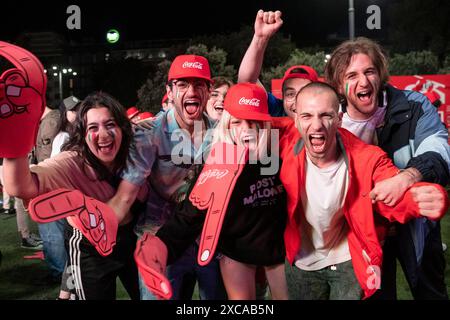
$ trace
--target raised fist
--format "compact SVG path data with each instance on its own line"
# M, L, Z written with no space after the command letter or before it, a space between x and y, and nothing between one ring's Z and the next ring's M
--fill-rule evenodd
M259 37L263 37L268 38L272 37L280 28L282 26L283 22L281 18L281 12L279 11L271 12L273 11L264 12L263 10L259 10L257 14L254 27L255 29L255 35Z

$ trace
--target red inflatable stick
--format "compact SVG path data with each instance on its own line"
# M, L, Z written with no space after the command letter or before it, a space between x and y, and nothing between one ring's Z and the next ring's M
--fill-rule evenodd
M46 106L45 95L47 83L47 79L42 65L38 59L32 54L23 48L4 42L0 41L0 56L4 57L16 67L6 70L0 77L0 158L13 158L26 156L31 150L35 143L40 119Z
M204 167L189 197L192 204L201 210L208 209L201 236L198 258L199 265L204 266L210 262L214 255L220 234L224 218L232 192L236 182L242 171L247 161L248 155L248 147L225 143L216 143L213 147Z
M72 217L72 221L81 232L96 249L100 255L106 256L111 253L116 242L118 223L117 217L112 209L104 203L92 198L86 196L77 190L58 189L39 196L33 199L29 205L29 210L31 218L38 223L46 223L61 219L70 216Z
M157 296L167 300L171 298L172 294L172 290L171 285L168 279L162 274L151 267L151 264L154 259L154 254L158 252L158 247L153 245L152 241L152 237L146 232L141 239L137 243L136 249L134 255L135 259L139 272L142 277L145 284L151 292Z

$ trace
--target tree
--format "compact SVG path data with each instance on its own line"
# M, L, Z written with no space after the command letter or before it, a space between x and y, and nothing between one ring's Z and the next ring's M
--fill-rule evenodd
M138 102L137 107L141 110L149 111L155 114L160 111L162 98L166 92L166 86L167 78L171 63L171 61L166 59L159 63L155 69L149 73L145 82L138 91ZM209 62L212 76L224 76L234 80L236 76L236 71L234 67L226 64L227 62L227 54L223 49L214 47L210 51L205 44L198 44L187 47L186 54L192 54L201 55L207 58Z
M211 48L213 47L222 48L227 54L229 64L234 66L237 70L254 34L253 26L243 25L239 31L226 34L207 35L195 37L190 41L191 45L199 43L202 43ZM277 33L271 38L270 43L265 53L264 68L274 67L286 61L289 57L291 53L295 48L295 44L291 41L290 37L284 37L281 33Z
M450 74L450 56L446 56L444 60L442 68L437 72L440 74Z
M152 112L153 114L157 114L161 108L161 102L162 98L166 92L165 84L166 86L168 72L172 62L166 59L159 63L158 64L156 70L150 73L149 74L144 84L140 88L137 93L138 97L138 101L137 106L140 110Z
M430 51L414 51L403 54L396 54L390 59L389 64L389 68L390 74L395 75L404 75L427 74L433 74L437 73L439 66L438 59L436 55Z
M191 45L187 50L187 54L192 54L199 55L203 56L207 58L211 69L211 73L212 77L217 76L223 76L235 80L236 76L236 69L231 65L226 65L227 61L227 53L222 49L214 46L210 51L207 46L203 44Z

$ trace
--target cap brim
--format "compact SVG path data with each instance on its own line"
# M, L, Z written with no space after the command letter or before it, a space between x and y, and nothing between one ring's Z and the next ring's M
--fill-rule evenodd
M208 78L204 76L196 75L197 76L191 75L178 75L170 78L168 78L168 82L172 81L173 80L179 79L194 78L198 78L206 80L212 84L214 81L210 78Z
M140 112L138 111L135 112L130 115L128 115L129 120L130 119L135 116Z
M294 73L295 74L290 74L284 77L282 81L283 84L286 80L291 79L297 78L309 80L309 81L314 82L314 81L310 75L306 74Z
M71 111L77 108L80 104L80 102L79 102L75 104L70 107L66 108L67 111Z
M243 110L241 111L231 110L233 111L228 110L225 108L231 115L237 118L242 119L248 120L265 121L271 121L272 117L268 114L264 114L256 112L251 112Z

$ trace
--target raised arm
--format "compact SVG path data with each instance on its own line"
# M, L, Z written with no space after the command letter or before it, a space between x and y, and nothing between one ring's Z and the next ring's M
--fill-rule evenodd
M281 18L281 12L279 11L271 12L273 11L264 12L263 10L259 10L256 17L254 25L255 31L252 41L243 58L239 69L238 78L238 82L246 82L257 83L258 79L260 75L265 52L270 39L278 30L282 26L283 22Z

